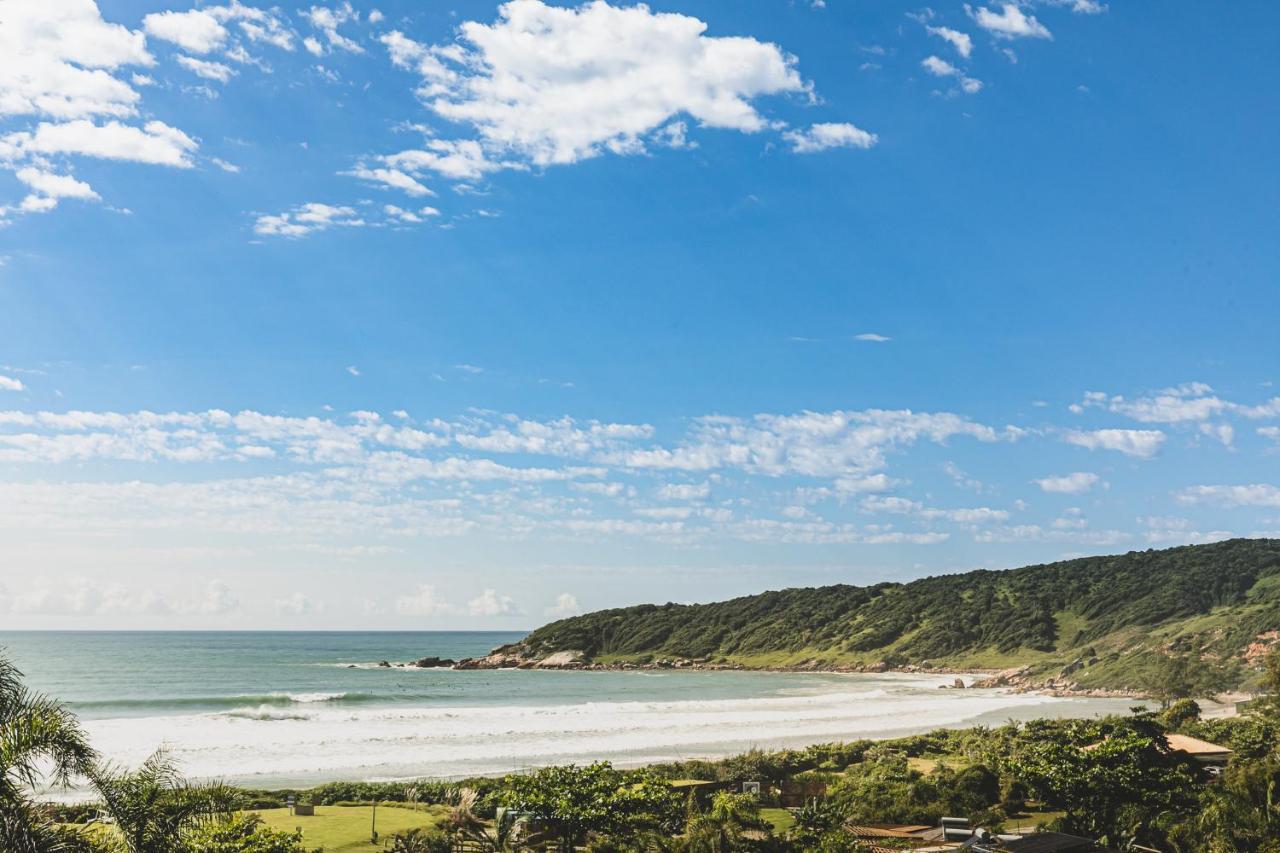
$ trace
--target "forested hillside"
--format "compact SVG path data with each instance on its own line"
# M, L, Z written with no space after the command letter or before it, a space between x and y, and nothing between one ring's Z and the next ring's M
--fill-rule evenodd
M986 667L1031 663L1043 671L1078 660L1095 661L1075 678L1083 685L1139 686L1144 671L1163 657L1191 661L1225 684L1248 681L1252 665L1280 627L1280 540L1236 540L1212 544L1085 558L1002 571L980 571L865 587L843 585L775 591L705 605L648 605L601 611L554 622L531 633L522 644L534 656L572 648L598 661L682 658L760 666L910 664Z

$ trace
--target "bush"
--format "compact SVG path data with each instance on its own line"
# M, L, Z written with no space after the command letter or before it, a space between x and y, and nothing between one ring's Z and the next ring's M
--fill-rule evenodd
M187 839L187 848L193 853L305 853L300 832L291 833L273 830L264 826L257 815L241 814L224 821L198 828L192 831Z

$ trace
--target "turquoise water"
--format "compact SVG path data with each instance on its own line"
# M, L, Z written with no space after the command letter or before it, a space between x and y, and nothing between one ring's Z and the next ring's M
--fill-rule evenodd
M289 695L332 694L331 702L361 704L429 702L462 703L504 701L482 678L452 678L433 670L393 671L376 668L378 661L405 662L428 656L457 659L485 654L494 647L519 639L524 634L509 632L0 632L0 646L25 674L29 685L62 699L84 719L216 711L253 704L289 704Z
M507 772L540 765L606 759L622 765L669 759L726 756L755 747L774 748L865 737L894 737L944 726L991 725L1014 719L1125 713L1129 700L1065 699L992 690L940 690L954 675L651 671L622 672L488 671L378 667L378 661L405 662L426 656L457 658L480 655L521 635L502 632L342 632L286 633L0 632L0 643L33 687L65 701L82 719L95 746L110 760L136 765L160 745L167 745L189 775L261 786L304 786L332 779L450 778Z

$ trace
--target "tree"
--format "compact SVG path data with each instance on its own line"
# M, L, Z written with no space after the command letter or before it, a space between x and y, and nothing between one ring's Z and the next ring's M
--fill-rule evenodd
M76 718L60 704L42 695L29 691L22 681L22 673L6 658L0 655L0 848L8 853L52 853L70 848L70 843L39 812L28 793L42 778L58 785L66 785L72 776L85 770L95 757Z
M99 763L85 772L101 797L103 809L115 823L127 853L188 853L188 834L206 831L209 824L228 819L235 809L239 793L222 783L194 784L183 778L171 757L163 749L155 752L135 771L121 770Z
M1065 810L1062 829L1102 839L1113 845L1152 839L1158 824L1192 811L1198 804L1198 770L1183 753L1170 753L1160 734L1154 736L1123 727L1108 738L1088 748L1076 747L1059 738L1039 739L1026 744L1009 762L1009 771L1050 808Z
M649 830L676 831L681 823L683 800L667 783L648 771L625 773L616 770L607 762L598 762L585 767L570 765L543 768L531 774L510 776L504 779L503 803L547 825L558 837L562 846L569 848L579 844L591 833L632 836Z
M757 839L765 837L771 833L772 826L760 816L758 800L752 795L727 792L718 792L712 800L711 808L705 813L694 813L688 823L686 829L689 845L694 851L708 851L716 853L743 849Z

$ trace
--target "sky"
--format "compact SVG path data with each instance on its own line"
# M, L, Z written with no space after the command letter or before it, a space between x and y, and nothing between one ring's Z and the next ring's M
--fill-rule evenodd
M130 0L0 0L0 626L19 629L522 629L586 610L654 601L707 601L789 586L886 581L1280 532L1280 202L1277 4L1145 4L1065 0L917 5L875 0L699 2L365 2L302 7Z

